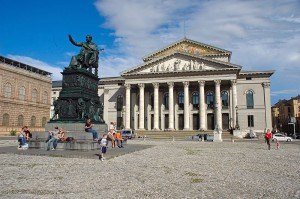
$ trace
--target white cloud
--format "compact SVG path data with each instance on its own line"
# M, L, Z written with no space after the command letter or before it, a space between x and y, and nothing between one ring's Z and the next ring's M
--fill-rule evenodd
M182 0L154 0L150 1L142 0L125 0L121 1L115 0L98 0L95 5L100 14L106 17L105 27L111 28L116 38L115 43L117 48L113 55L121 55L122 58L102 61L105 66L117 66L114 70L115 74L120 69L133 67L142 57L152 52L183 38L185 34L188 38L232 51L232 63L238 64L243 66L243 70L276 70L275 74L271 77L272 85L280 85L279 90L299 90L297 84L290 85L290 82L299 82L300 68L299 60L300 56L299 45L300 47L300 30L299 26L300 12L299 3L295 0L288 0L284 1L276 0L252 1L231 0L225 1L218 0L212 1ZM281 81L288 78L289 81Z
M56 66L52 66L42 61L35 59L31 58L31 57L15 55L10 55L10 53L7 57L16 61L32 66L46 71L52 73L52 79L55 80L61 80L62 78L62 76L60 72L62 71L62 69Z

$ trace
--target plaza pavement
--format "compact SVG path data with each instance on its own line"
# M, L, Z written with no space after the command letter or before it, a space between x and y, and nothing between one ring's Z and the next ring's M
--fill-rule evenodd
M106 159L102 162L97 158L98 151L88 151L84 152L74 151L46 151L42 149L17 150L17 143L15 139L0 138L0 198L273 198L300 198L300 142L281 143L280 149L276 151L274 142L269 151L263 140L240 140L233 142L227 140L223 142L175 141L144 140L140 139L129 140L125 148L109 148Z

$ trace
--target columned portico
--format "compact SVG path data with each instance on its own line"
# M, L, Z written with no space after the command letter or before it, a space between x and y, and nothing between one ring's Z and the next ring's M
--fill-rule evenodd
M168 82L169 90L169 130L174 130L174 101L173 97L174 98L173 94L174 84L173 82Z
M126 129L130 129L130 103L131 99L130 101L131 89L131 85L129 84L125 84L126 92L126 100L125 115L125 127Z
M160 130L159 127L159 83L153 83L154 91L154 125L153 130Z
M198 81L199 85L199 96L200 100L199 98L200 112L200 130L207 130L206 123L206 119L205 102L205 96L204 91L205 81Z
M144 86L146 85L142 84L138 84L140 91L139 89L140 94L139 101L139 130L145 130L144 125Z
M184 130L190 130L190 125L188 124L190 124L189 120L190 116L189 103L189 82L185 81L187 82L183 82L184 86Z
M220 93L220 88L221 80L214 80L215 84L215 106L216 122L216 127L221 130L222 128L222 107Z

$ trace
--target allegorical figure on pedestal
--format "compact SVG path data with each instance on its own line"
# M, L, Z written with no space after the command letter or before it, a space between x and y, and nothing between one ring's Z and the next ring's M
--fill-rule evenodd
M80 53L78 55L72 56L72 58L69 67L74 69L81 68L98 68L99 51L97 46L96 44L92 42L92 36L88 35L86 37L86 42L79 43L74 41L71 35L69 35L69 39L70 41L73 45L81 47Z

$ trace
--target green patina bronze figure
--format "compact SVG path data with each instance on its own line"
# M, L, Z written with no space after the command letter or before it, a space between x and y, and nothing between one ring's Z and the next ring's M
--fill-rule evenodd
M91 72L94 67L96 72L98 68L99 53L99 50L96 44L92 42L92 36L88 35L86 37L86 42L79 43L73 40L72 36L70 35L69 34L69 39L70 41L73 45L81 47L80 53L78 55L72 56L71 63L70 61L69 68L70 68L76 69L81 68L89 69ZM104 49L99 49L102 50Z

